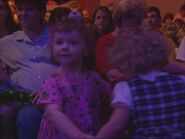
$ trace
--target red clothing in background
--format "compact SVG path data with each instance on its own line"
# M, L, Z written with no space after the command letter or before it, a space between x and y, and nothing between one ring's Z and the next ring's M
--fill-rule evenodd
M108 34L103 36L98 39L96 49L96 67L98 71L102 74L103 74L107 71L113 68L113 67L110 63L109 57L108 55L110 47L111 49L114 45L116 40L116 37L110 33Z

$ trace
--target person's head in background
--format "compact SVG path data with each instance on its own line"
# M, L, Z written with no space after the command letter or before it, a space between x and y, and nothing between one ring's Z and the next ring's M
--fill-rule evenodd
M93 39L91 33L84 23L82 23L77 20L73 19L67 19L62 22L57 23L57 24L54 29L53 34L53 54L57 62L64 68L66 67L76 69L77 68L81 70L90 70L94 68L94 44Z
M15 4L17 8L18 18L21 25L24 30L27 29L25 30L33 31L38 29L39 28L43 28L44 23L45 23L44 19L46 11L46 6L47 0L15 0Z
M110 59L115 66L124 74L128 76L128 78L131 78L136 76L139 74L145 74L154 70L161 70L163 66L165 66L168 62L168 45L160 34L160 33L153 31L145 29L141 27L142 28L123 29L120 33L118 37L117 42L115 46L110 53Z
M147 28L153 30L158 30L156 31L160 30L161 24L161 18L160 9L158 7L152 6L148 8L145 18L143 21L143 25Z
M11 10L8 4L8 1L6 0L0 0L0 28L1 34L0 36L2 36L13 33L13 32L18 30L20 29L20 25L15 22L13 18L13 16L11 12Z
M85 19L84 21L83 16L81 12L81 11L73 9L73 11L72 9L68 17L69 19L73 19L80 22L85 24Z
M104 6L101 6L97 8L94 12L92 16L92 24L95 25L96 30L100 36L111 32L113 31L113 23L112 14L110 10L109 11L108 7Z
M175 19L174 22L175 25L177 30L183 29L185 26L185 22L181 19Z
M90 20L90 14L88 10L84 9L81 11L83 19L85 23L85 24L89 25L87 24L91 24L91 20L90 22L91 18Z
M163 23L166 24L172 24L174 19L174 15L172 13L168 13L166 14L165 14L162 20Z
M147 6L144 0L120 0L118 4L117 4L113 15L114 19L114 23L116 27L121 28L134 27L141 26L142 24L143 19L147 9Z
M48 24L51 26L55 26L57 22L64 20L67 18L68 18L69 15L71 11L69 8L65 7L56 7L56 8L52 10L50 16L49 17Z
M182 17L185 17L185 4L183 4L180 8L180 10L179 11Z
M5 0L0 0L0 18L1 16L0 21L0 28L2 25L3 24L5 23L5 18L7 14L7 10L5 4Z

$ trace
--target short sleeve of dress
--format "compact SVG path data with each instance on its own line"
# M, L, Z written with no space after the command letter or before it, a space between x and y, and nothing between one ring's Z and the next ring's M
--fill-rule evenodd
M61 105L62 101L62 94L61 96L62 92L61 93L62 89L59 89L58 80L56 77L50 77L45 81L44 81L41 88L39 92L41 93L41 95L37 102L38 106L40 104L56 104Z
M111 104L113 108L114 107L115 107L119 105L120 107L120 105L128 107L129 109L133 109L133 102L131 92L129 87L127 83L125 82L119 82L119 84L118 82L114 88L113 93L113 99Z

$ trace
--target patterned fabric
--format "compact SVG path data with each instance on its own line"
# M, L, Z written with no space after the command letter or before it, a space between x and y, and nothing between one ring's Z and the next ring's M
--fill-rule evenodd
M162 139L160 138L177 139L184 138L185 136L185 83L179 77L172 75L166 75L157 77L154 81L148 81L137 78L128 82L130 88L133 96L134 105L135 109L134 122L134 138L139 139Z
M56 104L61 106L63 113L65 113L79 129L81 129L83 132L91 134L95 134L99 129L102 125L102 121L101 116L102 118L101 99L101 95L105 97L109 97L111 92L111 89L109 85L104 81L94 72L87 72L77 78L73 78L69 80L64 77L64 76L57 74L47 80L43 85L41 90L43 93L42 92L42 97L39 101L39 104L46 104L44 105L51 104ZM53 126L48 119L46 115L44 115L42 120L41 125L40 131L38 139L66 139L66 137L62 134L57 132Z

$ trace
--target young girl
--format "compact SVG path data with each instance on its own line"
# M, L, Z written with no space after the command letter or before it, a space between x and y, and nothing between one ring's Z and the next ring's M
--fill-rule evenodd
M114 89L114 97L112 103L113 108L114 106L114 111L110 119L102 128L97 135L97 138L109 138L113 137L122 129L126 130L128 123L131 122L132 128L132 137L136 139L160 139L164 138L173 139L181 139L185 137L185 76L179 76L165 72L160 71L168 62L168 46L159 33L145 30L140 28L130 30L121 32L118 38L117 44L111 54L112 58L112 62L125 74L129 77L129 81L124 81L117 83Z
M96 40L100 37L113 31L113 23L112 14L110 10L109 11L108 7L104 6L101 6L97 8L94 12L92 16L92 25L91 27L94 34L96 38L95 38Z
M42 120L38 139L49 139L88 138L93 138L89 135L94 135L99 129L102 124L102 120L101 97L109 97L111 90L110 86L104 81L94 72L89 71L93 68L91 59L92 53L93 55L91 48L93 48L90 35L84 24L78 22L73 20L68 20L63 22L55 28L53 42L54 55L57 60L61 66L61 68L58 73L54 75L44 82L41 90L42 94L38 100L38 104L45 106L45 113Z

